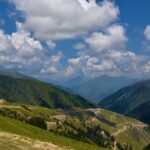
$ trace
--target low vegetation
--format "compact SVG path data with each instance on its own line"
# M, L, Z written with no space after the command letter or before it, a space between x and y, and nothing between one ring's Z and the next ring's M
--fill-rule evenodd
M149 143L150 137L150 132L148 126L134 119L128 118L113 112L102 109L74 109L70 110L54 109L50 109L37 106L25 105L13 104L4 102L6 103L0 105L0 114L9 117L14 118L22 122L31 124L38 127L49 130L48 132L60 135L89 144L107 148L109 149L115 148L121 150L129 150L131 149L136 150L140 150L144 148ZM46 122L46 127L45 125Z
M16 103L29 104L42 106L50 108L64 108L62 109L77 107L86 108L93 107L91 108L95 107L92 103L79 96L71 94L54 86L50 84L45 83L35 79L29 78L22 76L22 78L20 77L21 75L19 77L15 76L17 77L6 75L1 75L0 73L0 98L5 99L9 100L8 101Z
M4 117L0 115L0 148L2 148L2 150L21 150L27 146L27 149L34 150L45 150L45 149L52 150L73 150L71 149L78 150L107 150L107 149L100 147L99 147L95 145L91 145L84 143L58 135L36 127L30 125L19 121L18 120L6 117ZM37 142L39 147L34 147L32 146ZM13 138L9 143L9 141L12 136ZM50 149L49 148L50 144L52 144L50 148ZM54 145L57 148L55 149L54 149ZM25 140L21 140L21 138L23 139ZM31 144L29 143L30 141L31 143ZM40 143L41 145L38 144Z

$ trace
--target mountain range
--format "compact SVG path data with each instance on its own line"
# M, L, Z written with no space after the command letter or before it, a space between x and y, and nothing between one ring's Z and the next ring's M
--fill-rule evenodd
M116 112L133 117L150 124L150 80L144 80L146 81L139 82L137 83L121 89L115 93L103 99L99 104L99 106L104 108L109 109Z
M51 81L53 82L49 81L52 83L61 87L63 87L69 90L70 88L70 90L79 85L81 85L88 81L89 79L89 78L78 76L74 77L68 79L65 79L57 81Z
M131 84L135 83L140 80L138 79L136 79L124 77L115 77L104 75L97 78L92 79L71 89L73 92L93 102L97 103L102 99L110 95L115 92L121 88L122 88Z
M51 108L65 108L82 107L80 108L94 107L94 105L90 102L81 97L80 96L71 94L61 89L60 89L53 85L34 79L22 74L13 72L9 72L5 71L7 72L1 72L0 75L0 98L2 99L6 99L11 102L28 104L37 105L43 106Z
M53 149L68 150L74 149L75 150L108 150L112 149L119 150L142 150L143 148L148 146L150 139L150 128L148 124L150 124L149 118L150 114L150 80L148 80L131 85L124 88L104 99L100 102L98 106L80 96L69 93L67 88L50 84L17 72L5 71L0 71L0 145L3 149L12 150L18 150L22 147L29 149L34 149L36 145L40 145L40 150L48 149L49 150ZM124 83L126 79L105 76L101 76L101 83L105 83L107 81L106 85L114 83L113 81ZM115 112L117 112L124 114L122 115ZM103 89L102 84L100 89ZM127 78L125 82L129 81ZM125 115L131 116L129 118ZM132 118L137 118L137 120ZM113 111L106 110L108 109Z

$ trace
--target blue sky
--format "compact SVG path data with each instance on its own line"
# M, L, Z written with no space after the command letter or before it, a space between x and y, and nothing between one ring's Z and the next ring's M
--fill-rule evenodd
M149 76L150 72L150 62L149 58L150 42L150 13L149 9L150 5L150 0L114 0L116 1L103 0L95 2L95 0L85 1L87 0L79 0L75 1L71 0L63 0L61 3L60 0L45 1L39 0L36 1L32 0L25 1L13 0L0 0L0 31L1 29L0 38L0 67L7 69L11 69L37 77L47 81L52 80L58 80L67 79L78 76L93 78L105 74L115 76L129 76L134 77Z
M116 2L120 9L120 21L126 24L128 24L127 30L127 34L130 40L130 41L128 44L128 46L129 48L139 52L142 51L143 47L141 43L144 39L143 31L145 28L150 22L150 11L149 13L150 1L148 0L126 0L124 1L120 0L116 0Z

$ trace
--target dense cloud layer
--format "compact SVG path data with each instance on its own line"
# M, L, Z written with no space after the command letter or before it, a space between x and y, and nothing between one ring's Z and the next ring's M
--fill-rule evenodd
M126 43L130 40L126 35L126 28L121 24L116 23L119 16L119 9L112 1L105 0L98 4L93 0L71 0L8 0L15 5L17 10L21 12L24 18L24 22L20 23L16 22L16 31L8 35L0 28L0 67L9 68L24 72L46 80L53 79L70 78L75 76L94 77L104 74L113 75L126 75L139 76L150 73L150 60L149 56L137 54L135 52L127 50ZM72 39L72 38L80 37L81 41L72 45L72 50L76 49L76 55L65 57L61 49L57 50L57 40ZM148 47L150 44L150 28L148 25L144 32L144 33Z
M68 60L69 65L70 64L69 68L72 68L71 73L72 71L72 74L78 73L83 74L83 75L88 77L92 76L94 77L98 76L102 74L112 75L116 76L120 75L124 75L141 76L145 71L146 73L148 69L147 62L149 58L149 57L145 55L139 55L133 52L126 50L126 41L127 43L128 39L126 36L124 27L120 25L115 24L106 28L101 32L96 32L92 33L89 37L84 38L84 43L79 43L76 48L81 48L76 58L72 58ZM83 49L82 45L86 45L88 46Z
M11 0L16 6L16 8L24 13L25 19L25 27L34 31L36 36L40 38L41 39L52 39L50 40L58 39L66 39L75 37L79 35L81 35L93 30L103 28L107 26L113 21L117 19L119 12L118 8L112 2L106 1L102 2L99 6L95 1L96 0L90 0L89 2L85 0Z
M52 57L47 56L47 50L43 48L42 44L31 36L30 32L24 30L22 24L17 22L17 31L13 33L10 35L5 34L3 30L0 30L0 66L9 69L13 69L28 73L41 73L43 69L47 69L49 72L50 73L54 73L54 69L50 69L51 64L55 64L55 68L58 64L58 62L60 58L60 54L56 54ZM59 57L59 59L56 58Z

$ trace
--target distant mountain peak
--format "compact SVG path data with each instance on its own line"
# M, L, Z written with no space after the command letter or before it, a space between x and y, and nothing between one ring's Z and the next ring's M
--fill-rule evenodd
M98 102L103 98L110 95L111 94L115 92L121 88L122 88L131 84L138 82L138 79L135 79L122 76L115 76L101 75L100 77L94 78L76 86L77 87L72 88L72 92L73 91L78 94L85 98L95 102L97 103Z
M0 69L0 75L8 76L14 78L26 79L30 79L35 80L35 79L27 75L25 75L21 73L14 70L8 69Z

